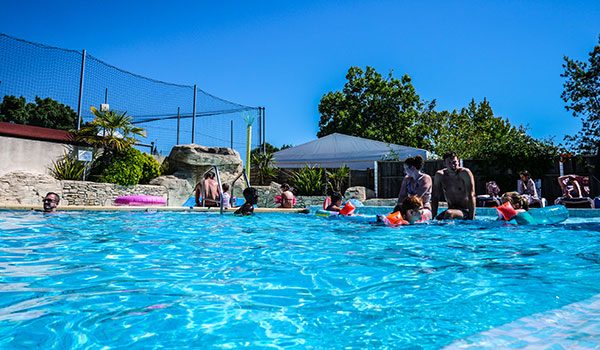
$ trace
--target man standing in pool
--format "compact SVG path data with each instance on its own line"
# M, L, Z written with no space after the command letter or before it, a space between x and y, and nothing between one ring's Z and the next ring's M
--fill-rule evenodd
M472 173L468 168L460 167L457 155L453 152L449 152L444 155L444 162L445 168L436 172L433 183L434 182L432 194L432 212L437 220L452 219L467 219L472 220L475 216L475 197L474 178ZM448 209L437 215L439 202L445 198L448 205Z

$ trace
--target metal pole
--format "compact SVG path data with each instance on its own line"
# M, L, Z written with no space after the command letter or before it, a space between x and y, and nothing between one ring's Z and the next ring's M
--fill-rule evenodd
M263 127L262 125L262 130L263 136L262 134L263 146L263 153L266 153L266 114L265 107L262 107L262 121Z
M198 85L194 84L193 104L192 124L192 134L191 143L193 144L195 140L195 126L196 110L196 106L197 90L197 86Z
M180 107L178 107L177 110L177 140L176 144L179 145L180 143Z
M104 103L107 104L108 102L107 103L108 99L108 88L105 88L105 96Z
M259 149L263 154L264 152L264 142L262 139L262 111L261 107L258 107L258 132Z
M80 79L79 90L78 105L77 116L78 114L77 130L80 130L81 126L81 122L82 120L81 118L82 102L84 83L85 64L86 56L86 51L84 48L82 51L82 59L81 64Z
M234 123L232 119L230 122L230 148L233 149L233 144L234 132L233 127L234 129Z

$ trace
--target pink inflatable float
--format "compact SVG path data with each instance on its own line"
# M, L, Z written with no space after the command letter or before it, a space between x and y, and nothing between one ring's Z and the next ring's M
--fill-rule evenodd
M166 205L167 200L161 196L139 195L127 195L123 196L120 196L115 199L115 205L120 205L141 206Z

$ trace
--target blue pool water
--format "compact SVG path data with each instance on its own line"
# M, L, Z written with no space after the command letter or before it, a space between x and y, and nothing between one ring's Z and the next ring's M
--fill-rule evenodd
M600 221L588 218L572 219L561 225L530 227L504 226L490 220L390 228L323 219L301 214L264 214L247 217L193 213L91 212L68 212L52 215L30 212L0 211L0 348L151 348L161 346L167 348L360 348L437 348L462 338L515 320L521 317L567 305L600 293Z

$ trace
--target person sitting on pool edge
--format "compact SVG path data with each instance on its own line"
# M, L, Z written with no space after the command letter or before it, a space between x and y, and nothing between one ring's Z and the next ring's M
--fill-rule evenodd
M404 168L406 175L402 181L397 203L401 205L406 198L413 195L417 195L422 199L424 207L431 209L431 204L432 180L430 176L421 171L424 161L421 156L417 155L418 156L407 158L404 162Z
M436 172L434 179L432 198L432 213L437 220L452 219L467 219L472 220L475 216L475 209L476 199L473 173L467 168L460 167L457 155L453 152L449 152L444 155L444 162L445 168ZM448 207L448 209L439 214L437 213L439 204L445 197Z
M340 212L342 203L342 196L339 192L334 192L331 196L331 203L324 209L327 211Z
M60 202L60 198L59 195L53 192L48 192L44 198L43 201L43 211L48 213L53 212L55 212Z
M233 213L239 215L252 215L254 211L254 205L257 204L258 196L256 188L248 187L243 190L243 195L245 199L245 203Z

